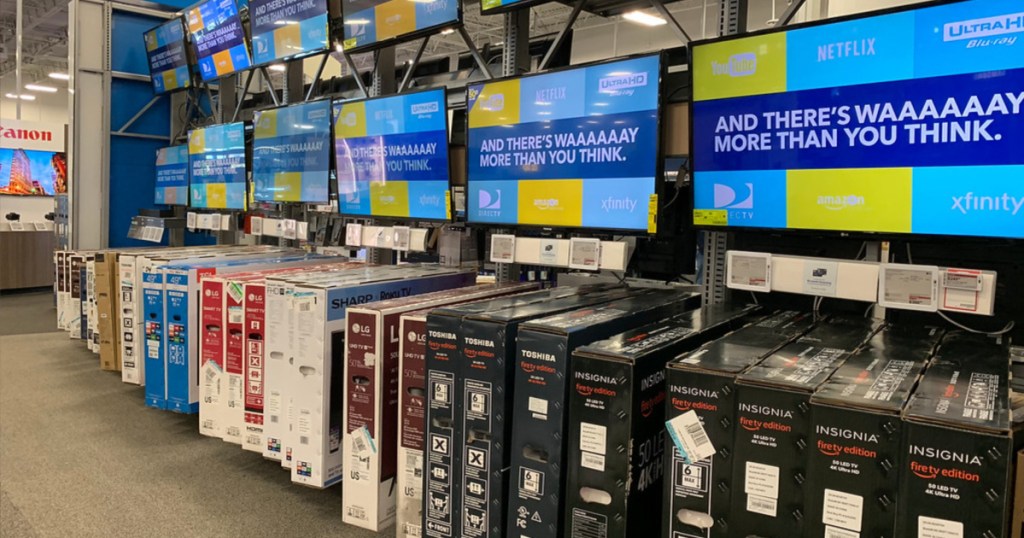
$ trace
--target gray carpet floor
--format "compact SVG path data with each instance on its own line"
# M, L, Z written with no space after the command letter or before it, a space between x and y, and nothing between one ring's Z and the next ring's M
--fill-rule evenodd
M7 291L0 294L0 336L49 332L56 330L55 324L56 310L52 290L26 290L24 291Z
M55 323L49 293L0 298L0 329L13 321L46 314L43 333L20 334L0 333L0 537L114 536L326 536L349 538L395 535L392 528L380 535L342 524L340 486L321 492L291 484L287 472L258 455L198 434L197 418L145 408L141 388L123 384L118 374L98 370L98 357L87 351L83 342L69 340L64 332L52 332ZM34 319L24 328L38 325Z

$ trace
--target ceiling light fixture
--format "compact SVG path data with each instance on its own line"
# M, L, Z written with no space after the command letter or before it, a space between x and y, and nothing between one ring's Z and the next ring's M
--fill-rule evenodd
M625 20L646 26L653 27L667 24L667 21L661 17L634 10L623 14Z
M55 93L59 90L55 87L36 84L27 84L24 86L26 90L33 91L48 93Z
M20 94L7 93L5 97L12 99L19 99L29 101L33 101L37 98L33 95L27 94Z
M276 64L275 65L271 65L268 69L272 71L281 72L287 71L286 70L286 66L282 64Z
M58 72L52 72L48 75L50 79L60 80L64 80L66 81L70 79L70 75L66 73Z

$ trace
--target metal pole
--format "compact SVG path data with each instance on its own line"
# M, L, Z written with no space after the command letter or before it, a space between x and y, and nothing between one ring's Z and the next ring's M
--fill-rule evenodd
M780 27L788 25L794 18L798 10L802 7L806 0L790 0L792 1L776 23L775 26Z
M370 97L369 92L351 56L346 52L341 52L350 70L352 75L356 82L364 97Z
M22 85L22 71L23 37L23 0L16 0L16 59L15 63L16 71L16 88L15 92L16 118L21 120L21 94L23 90Z
M687 44L691 41L690 37L678 21L668 10L664 5L661 0L650 0L650 3L659 14L667 21L668 21L671 28L683 44Z
M397 93L403 92L407 87L411 80L413 72L414 72L420 62L422 56L429 41L430 37L428 34L422 41L402 80L398 86Z
M280 100L277 95L266 67L261 67L260 71L268 87L273 102L275 106L280 106Z
M469 49L470 53L478 67L482 72L486 79L490 80L494 78L489 69L485 61L478 50L468 32L464 26L460 26L458 30L463 40Z
M586 0L576 0L571 13L566 23L559 32L550 46L547 52L541 61L538 67L538 71L543 71L547 66L554 55L561 46L569 31L572 27L577 19L583 8Z
M314 92L318 85L329 56L329 53L324 53L323 57L314 76L309 89L306 94L304 100L307 101L313 96Z
M254 76L254 71L251 70L247 73L241 98L238 99L231 118L231 122L235 122L239 114L246 96L248 95L251 83Z

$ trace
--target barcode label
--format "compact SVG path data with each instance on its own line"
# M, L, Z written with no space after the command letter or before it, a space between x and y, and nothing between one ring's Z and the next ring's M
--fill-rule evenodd
M695 411L691 410L665 423L669 434L684 460L688 463L692 463L704 460L714 455L716 451L701 423L699 418Z
M776 517L777 513L777 500L775 499L753 495L748 495L747 506L747 511L772 517Z
M837 528L830 526L826 526L824 538L861 538L859 533Z

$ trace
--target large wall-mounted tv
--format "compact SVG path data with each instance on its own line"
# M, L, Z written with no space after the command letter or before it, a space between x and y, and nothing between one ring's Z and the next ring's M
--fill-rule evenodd
M350 215L436 220L449 220L449 162L447 120L447 103L444 88L372 99L334 103L335 158L340 213Z
M249 7L249 16L252 39L253 64L259 65L277 61L301 57L328 50L330 44L329 33L328 0L251 0Z
M187 53L185 35L183 23L181 17L175 17L143 34L154 92L158 94L191 87L191 72Z
M409 40L436 32L444 28L462 24L461 0L343 0L343 48L349 52L368 50Z
M156 160L156 172L155 203L166 205L188 205L189 167L189 149L188 145L171 146L157 149Z
M661 60L658 54L522 77L475 84L468 87L468 220L472 223L648 231L649 209L659 170L659 113Z
M696 43L692 46L693 106L694 223L702 226L1024 238L1024 78L1024 37L1020 4L996 0L971 0L809 25L745 37Z
M329 198L329 178L330 170L332 113L331 100L321 100L254 112L253 167L254 199L261 202L327 202Z
M65 154L61 152L0 148L0 195L21 195L50 196L67 192L67 163Z
M193 6L186 11L186 22L193 41L200 74L204 81L212 81L224 76L249 68L252 64L244 30L235 0L208 0Z
M190 169L189 205L196 208L219 209L246 209L246 164L245 123L235 123L214 125L189 131L188 136L188 145Z

